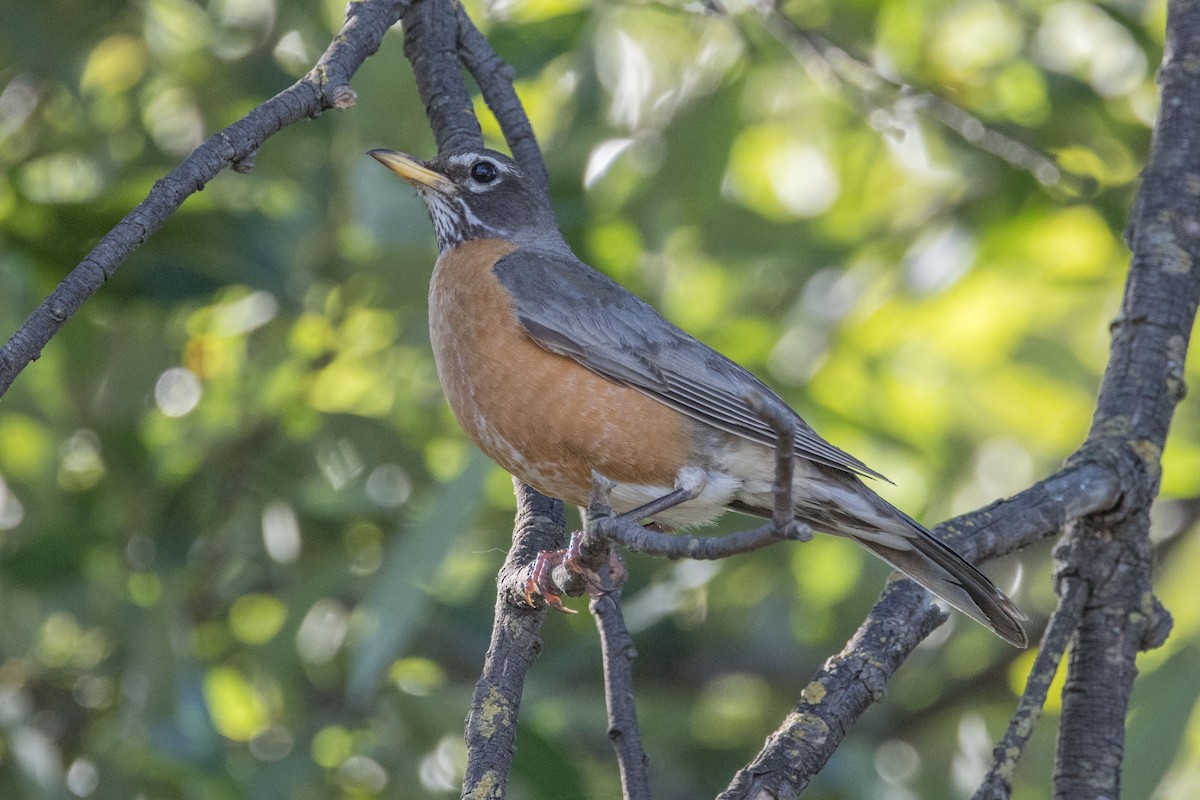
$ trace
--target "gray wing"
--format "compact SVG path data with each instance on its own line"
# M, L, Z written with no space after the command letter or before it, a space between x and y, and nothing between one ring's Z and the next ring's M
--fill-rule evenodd
M494 268L496 275L514 298L515 312L524 330L543 348L568 357L609 380L632 387L701 422L770 447L776 444L776 433L752 412L742 398L749 389L757 389L787 408L775 392L737 364L677 328L647 304L604 275L573 258L567 263L561 254L545 255L523 249L501 259ZM886 478L822 439L793 411L797 425L795 456L854 474Z

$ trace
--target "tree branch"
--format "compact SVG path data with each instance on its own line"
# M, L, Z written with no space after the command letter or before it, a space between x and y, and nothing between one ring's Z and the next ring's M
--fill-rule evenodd
M509 770L515 749L516 730L525 675L541 648L540 631L546 612L544 607L535 608L523 602L514 603L504 590L497 593L492 636L481 676L476 685L466 725L468 760L461 797L473 800L501 800L505 795ZM498 576L498 585L503 588L522 574L540 550L562 548L565 538L565 520L562 502L546 498L514 479L514 489L518 505L511 548Z
M790 800L797 797L836 749L855 720L872 704L884 697L888 681L913 648L947 617L932 604L930 594L909 579L890 579L873 611L840 653L832 657L802 691L800 700L778 729L769 736L764 747L751 763L739 771L718 800L754 799Z
M459 22L454 8L459 4L444 0L416 0L403 15L405 55L412 65L419 93L432 129L439 152L458 147L483 145L482 133L459 65L457 41Z
M549 177L534 131L514 88L515 70L501 59L471 20L460 3L457 7L459 57L479 87L484 100L497 119L514 158L548 195L549 191Z
M600 636L605 682L606 705L608 710L608 735L616 752L624 800L648 800L650 796L648 760L642 744L638 726L633 686L632 665L636 652L633 641L625 624L620 604L620 587L615 585L605 593L592 598L589 605Z
M994 749L992 766L971 800L1008 800L1012 792L1011 777L1045 705L1049 689L1070 639L1079 623L1088 590L1084 583L1075 579L1066 579L1063 583L1060 601L1045 630L1034 665L1027 679L1026 686L1005 734Z
M498 589L491 641L466 724L467 765L461 797L473 800L498 800L504 797L513 756L524 677L541 647L538 635L546 611L526 604L523 591L525 570L541 551L562 549L566 542L565 516L562 501L548 499L514 478L517 511L511 548L497 578ZM462 146L483 146L483 138L459 63L463 39L471 51L461 56L487 95L516 97L511 87L512 71L491 50L459 4L444 0L417 0L404 15L404 45L439 151ZM528 121L518 103L499 119L507 140L523 142L521 154L513 153L527 169L539 169L544 177L544 168Z
M316 117L328 109L353 107L356 97L348 82L366 58L377 50L386 31L402 15L408 0L366 0L348 4L345 24L313 68L304 78L260 105L237 122L210 137L153 187L144 200L108 233L22 324L0 351L0 397L5 393L20 372L38 357L48 342L134 251L173 215L183 202L228 166L243 172L250 168L257 150L271 135L299 120Z
M724 800L760 797L795 798L834 753L848 730L872 703L883 698L888 681L914 648L946 617L931 600L931 595L909 579L891 579L873 609L840 653L830 658L804 689L799 702L751 763L739 772L720 798ZM975 562L995 557L1057 533L1073 517L1110 509L1119 497L1120 484L1115 475L1101 464L1085 462L1070 466L1013 497L938 525L932 532Z
M877 130L895 129L907 124L917 112L923 111L967 143L1031 175L1043 186L1062 186L1073 193L1079 194L1093 182L1091 178L1064 171L1054 158L988 124L959 105L931 91L920 89L882 73L874 66L814 32L800 27L785 14L777 0L753 0L747 4L761 17L765 29L792 53L816 83L850 88L858 110Z
M1133 256L1120 315L1112 327L1112 352L1101 388L1087 448L1100 456L1128 462L1122 503L1113 516L1087 519L1069 531L1055 554L1059 574L1084 581L1090 591L1071 655L1064 696L1055 773L1055 796L1060 799L1119 795L1125 717L1134 677L1136 652L1162 643L1169 629L1169 616L1152 596L1150 580L1149 509L1159 487L1161 454L1175 407L1184 395L1183 366L1200 296L1200 195L1194 171L1200 160L1200 83L1195 79L1200 58L1200 6L1184 0L1170 0L1163 63L1158 74L1162 97L1151 150L1128 228Z

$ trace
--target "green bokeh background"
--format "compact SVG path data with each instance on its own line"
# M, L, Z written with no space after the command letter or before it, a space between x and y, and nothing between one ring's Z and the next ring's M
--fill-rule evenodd
M41 798L435 798L456 796L464 759L461 726L489 636L495 576L508 542L513 504L508 476L473 451L444 406L429 353L424 295L436 251L427 216L412 192L363 153L385 145L429 156L434 146L395 30L354 78L358 106L283 130L264 145L250 174L222 173L145 244L19 378L0 406L0 797ZM876 67L963 107L991 129L1054 155L1073 179L1051 186L943 127L917 96L843 83L785 44L751 4L635 3L511 0L467 7L510 64L548 160L560 222L578 254L774 385L821 433L896 481L880 491L929 524L1012 493L1054 470L1084 439L1129 256L1120 236L1149 143L1165 19L1163 2L818 0L784 3L784 12ZM0 7L0 326L7 335L152 185L198 143L305 73L341 24L341 1L60 0ZM825 657L839 649L875 599L888 571L848 543L820 540L710 564L629 558L628 612L639 654L634 673L658 798L710 797L754 754ZM965 797L981 776L1032 660L957 615L916 652L805 795L820 799ZM1167 646L1140 658L1124 779L1128 797L1175 798L1200 794L1200 618L1189 568L1200 556L1189 500L1200 496L1200 421L1191 400L1181 405L1165 456L1157 587L1177 622ZM584 614L548 618L543 652L528 678L511 798L603 798L620 794L605 728L597 636ZM987 567L1031 615L1035 637L1053 605L1049 543ZM1016 773L1016 798L1046 797L1052 768L1056 698ZM497 126L479 103L486 135L499 142Z

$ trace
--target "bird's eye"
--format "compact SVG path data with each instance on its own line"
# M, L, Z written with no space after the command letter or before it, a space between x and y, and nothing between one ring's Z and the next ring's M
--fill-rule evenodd
M477 183L486 184L492 182L498 177L498 170L493 162L485 160L481 160L474 163L470 169L470 175Z

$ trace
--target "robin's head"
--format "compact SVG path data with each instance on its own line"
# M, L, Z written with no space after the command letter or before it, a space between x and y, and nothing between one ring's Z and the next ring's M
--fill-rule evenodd
M433 221L440 249L444 251L464 241L485 238L505 238L524 245L551 244L561 241L554 215L547 198L536 182L512 159L495 151L481 148L455 148L427 161L396 151L377 149L368 153L414 186L426 204Z

